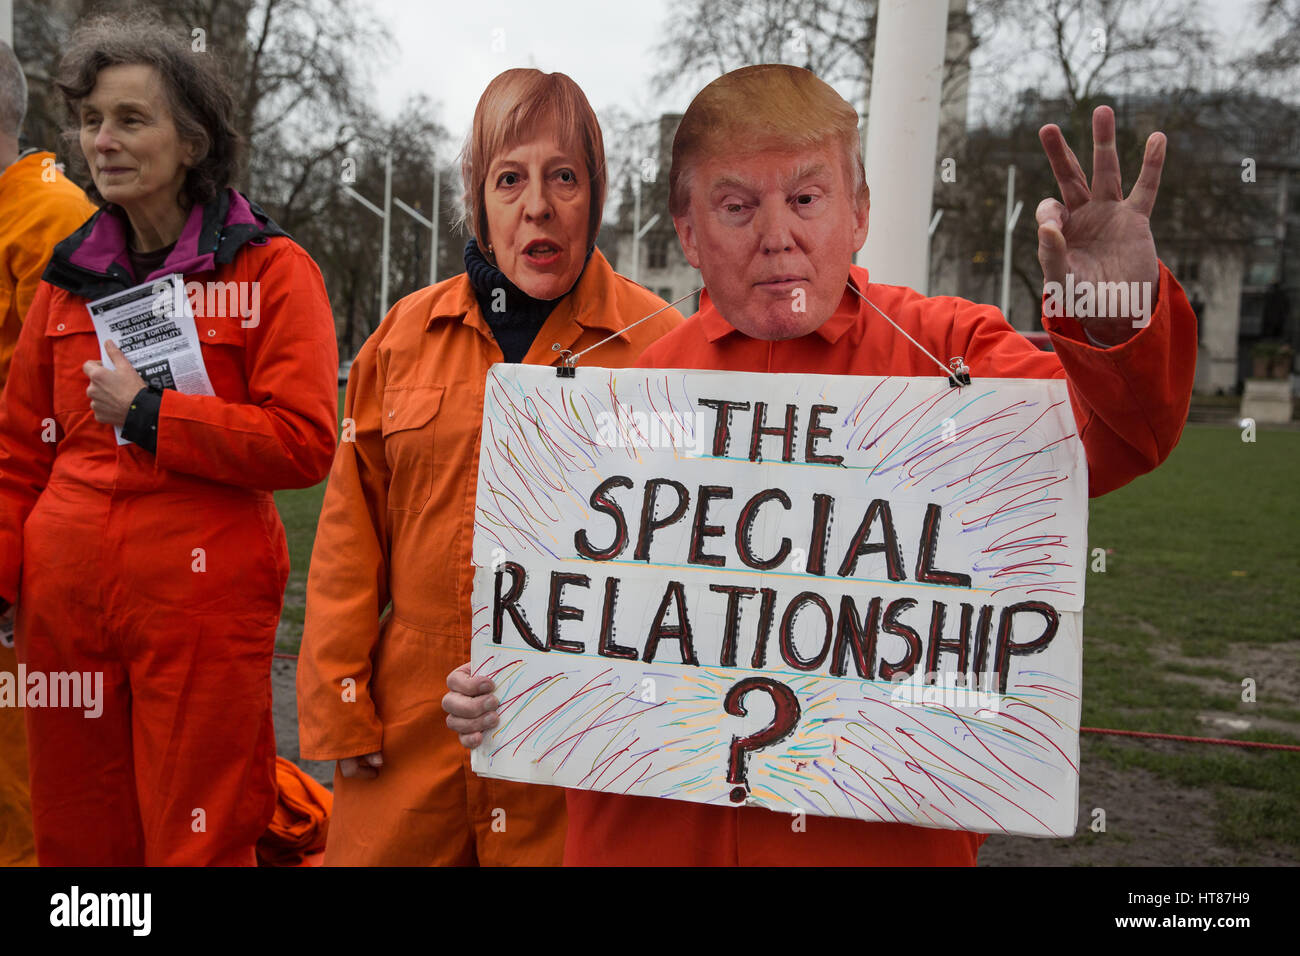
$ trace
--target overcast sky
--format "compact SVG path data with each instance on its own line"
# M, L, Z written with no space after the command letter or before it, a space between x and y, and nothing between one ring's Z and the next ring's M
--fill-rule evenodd
M650 49L658 40L666 7L664 0L612 3L607 0L550 0L546 2L520 2L516 0L370 0L377 16L387 23L398 45L392 67L374 76L382 110L392 115L411 92L422 91L442 106L441 118L459 142L469 129L477 100L492 77L511 67L530 67L569 74L586 93L598 112L615 103L628 109L644 106L649 116L660 111L649 96L648 79L654 68Z
M377 18L386 23L395 41L392 62L375 64L373 76L381 110L392 117L409 94L422 91L441 107L440 117L458 143L468 131L477 99L492 78L507 68L523 66L567 73L581 86L599 113L614 105L648 118L666 110L683 110L691 98L684 92L667 101L651 96L648 81L655 68L652 50L663 36L668 0L634 0L625 3L606 0L529 0L368 0ZM1257 0L1201 0L1225 46L1236 46Z

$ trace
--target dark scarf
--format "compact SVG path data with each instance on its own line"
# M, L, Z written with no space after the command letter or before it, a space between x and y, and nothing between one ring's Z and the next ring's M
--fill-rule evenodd
M483 315L503 353L504 361L511 363L521 363L546 320L564 297L548 300L537 299L520 290L492 263L483 255L475 239L471 237L464 250L466 272ZM499 305L502 299L497 293L498 288L504 290L504 311L493 311L494 300ZM587 261L592 257L589 250Z

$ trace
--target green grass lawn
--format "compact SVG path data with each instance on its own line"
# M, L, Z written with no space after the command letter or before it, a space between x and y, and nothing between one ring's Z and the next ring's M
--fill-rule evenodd
M276 504L286 531L291 567L276 649L288 653L297 653L300 644L305 611L306 578L317 524L327 482L324 481L310 488L281 491L275 494ZM338 419L341 430L345 389L339 388Z
M277 650L296 654L300 644L305 611L306 579L316 527L323 499L326 481L310 488L277 492L274 497L286 530L290 555L291 569L282 615Z
M1090 504L1089 548L1106 550L1106 571L1089 575L1085 621L1083 725L1300 744L1300 500L1294 468L1300 465L1300 432L1261 430L1250 444L1233 428L1188 425L1178 448L1160 469ZM1215 794L1220 842L1246 849L1263 841L1300 847L1300 754L1192 744L1160 745L1103 738L1091 752L1120 766L1142 766L1181 786L1209 789ZM289 536L292 570L282 626L282 650L296 651L301 634L306 572L324 484L275 496ZM1251 720L1251 729L1239 731L1204 722L1198 715ZM1254 680L1256 701L1243 701L1243 679Z
M1296 583L1300 564L1300 501L1294 469L1300 462L1300 432L1260 430L1254 443L1242 442L1240 430L1189 425L1178 448L1160 469L1091 504L1089 547L1107 549L1106 572L1089 574L1085 621L1083 725L1300 744L1300 590ZM1160 745L1104 738L1094 753L1121 766L1142 766L1182 786L1208 789L1215 793L1219 841L1242 848L1267 840L1300 847L1300 754L1192 744ZM1240 731L1203 721L1197 715L1249 720L1253 727ZM1245 679L1254 681L1255 702L1243 701Z
M1238 430L1189 425L1178 448L1162 467L1090 505L1089 546L1108 550L1105 573L1090 573L1085 616L1087 692L1084 705L1084 724L1123 721L1130 728L1182 733L1197 730L1193 708L1243 709L1241 680L1252 677L1262 690L1276 675L1250 672L1226 654L1230 645L1256 645L1294 656L1300 631L1300 593L1295 576L1300 566L1300 506L1293 469L1300 461L1300 432L1263 430L1255 443L1242 443ZM1152 671L1187 673L1221 685L1221 691L1208 696L1189 682L1162 679ZM1157 655L1184 659L1157 668Z

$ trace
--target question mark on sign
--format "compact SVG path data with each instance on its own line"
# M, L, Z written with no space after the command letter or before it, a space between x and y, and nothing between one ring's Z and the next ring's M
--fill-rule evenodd
M768 678L750 677L740 681L730 688L724 700L724 710L732 716L745 717L748 712L743 703L744 697L752 691L761 690L772 698L775 712L772 722L766 727L746 737L732 736L727 781L736 785L729 794L732 803L742 803L750 790L747 778L747 753L782 741L792 733L800 720L801 710L796 694L786 685Z

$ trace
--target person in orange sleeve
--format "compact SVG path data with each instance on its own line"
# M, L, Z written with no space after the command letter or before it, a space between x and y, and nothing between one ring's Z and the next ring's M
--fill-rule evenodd
M23 321L55 244L87 220L96 210L80 188L67 179L55 163L55 154L34 148L19 150L19 137L26 111L27 87L21 67L9 44L0 40L0 387L4 383ZM18 708L0 707L0 865L34 865L36 861L32 834L24 715ZM12 639L12 613L0 622L0 672L17 675L17 658Z
M325 854L325 865L559 865L565 833L564 791L477 777L438 709L447 672L468 655L477 465L486 375L495 362L557 365L564 356L604 343L594 355L600 365L623 367L682 318L644 288L616 274L595 245L606 193L606 166L600 124L579 87L564 74L517 68L497 76L483 92L462 158L466 210L473 234L465 249L465 273L401 299L360 351L351 369L345 401L345 433L337 451L317 530L309 574L305 627L297 679L301 755L307 759L336 760L335 799Z
M1196 354L1195 318L1179 284L1157 257L1148 223L1164 160L1164 136L1149 138L1141 172L1127 200L1122 194L1112 111L1100 106L1093 115L1094 175L1091 186L1057 126L1045 126L1040 135L1064 200L1044 199L1037 209L1039 256L1046 282L1145 282L1154 307L1105 318L1054 318L1049 289L1043 320L1057 352L1039 352L993 308L950 297L927 298L910 289L875 283L851 261L867 235L869 198L860 156L856 113L833 89L804 69L768 64L734 71L709 84L690 105L676 134L670 178L670 208L686 258L701 270L707 290L698 313L641 355L644 367L883 376L935 375L935 362L962 356L972 378L1065 378L1088 461L1090 495L1105 494L1162 463L1178 441L1189 406ZM804 832L793 832L788 815L757 808L729 807L568 789L569 832L564 862L575 865L974 865L983 834L827 817L808 818ZM473 677L465 665L448 676L447 723L473 749L497 720L491 680ZM867 298L936 358L906 340L862 298Z
M83 21L69 42L57 81L75 125L96 196L107 204L90 221L57 245L23 324L0 412L0 605L16 605L17 655L27 674L26 708L35 843L40 865L255 865L255 843L266 830L276 803L270 665L288 570L287 545L271 491L316 484L327 472L336 433L337 353L332 316L319 269L255 204L227 185L237 166L233 95L213 59L147 16ZM211 394L181 393L170 379L171 367L150 367L147 383L111 342L105 366L86 303L176 272L185 278ZM49 694L35 695L33 678L43 678ZM56 674L66 691L54 696Z
M57 165L54 153L34 148L19 150L19 136L25 114L27 91L23 72L11 48L0 40L0 385L5 380L24 316L30 306L53 246L90 218L97 208L77 185L71 182Z

